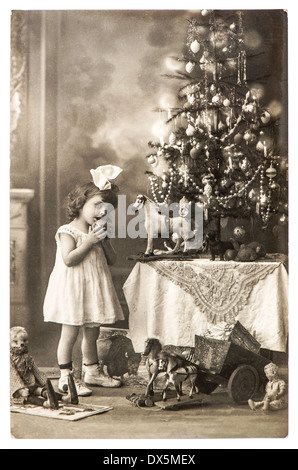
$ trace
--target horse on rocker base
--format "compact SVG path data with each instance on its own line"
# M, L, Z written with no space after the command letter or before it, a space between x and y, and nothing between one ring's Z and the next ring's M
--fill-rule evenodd
M199 371L198 367L179 354L171 352L164 351L159 340L155 338L150 338L146 340L143 356L148 356L146 365L149 375L149 381L147 385L145 396L148 397L154 395L153 384L157 377L161 372L165 372L166 381L165 386L162 392L162 397L163 401L167 401L167 389L171 383L174 385L177 393L177 401L181 401L182 391L182 383L189 378L191 387L190 388L189 397L192 398L194 392L199 393L197 382Z
M182 198L179 203L179 216L169 217L167 213L162 213L157 204L146 196L139 193L133 206L136 211L140 210L144 207L144 214L145 218L144 223L148 238L147 247L145 252L145 256L149 256L154 255L153 246L154 248L154 239L161 235L167 234L167 238L174 234L176 241L175 247L171 250L167 249L169 253L177 253L180 249L183 242L189 241L194 238L195 230L193 232L191 229L192 222L190 218L186 220L186 216L190 208L191 203L186 198ZM186 252L187 248L186 243L184 243L183 251Z

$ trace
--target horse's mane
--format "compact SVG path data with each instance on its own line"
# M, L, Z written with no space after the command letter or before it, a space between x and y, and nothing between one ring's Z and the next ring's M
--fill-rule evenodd
M147 200L149 200L147 201L154 205L155 205L157 204L146 195L141 195Z

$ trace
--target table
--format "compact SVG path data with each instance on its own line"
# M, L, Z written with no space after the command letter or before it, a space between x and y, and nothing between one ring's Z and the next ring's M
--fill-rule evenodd
M129 310L129 329L132 342L136 352L142 352L147 337L157 337L163 345L168 344L179 346L194 346L195 336L205 333L209 329L238 321L256 338L262 348L286 353L288 330L288 276L285 255L269 254L264 259L252 262L218 261L213 262L208 259L174 260L160 260L136 263L123 286L124 293Z

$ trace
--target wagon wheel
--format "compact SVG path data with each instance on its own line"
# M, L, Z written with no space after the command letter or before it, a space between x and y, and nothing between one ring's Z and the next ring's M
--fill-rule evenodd
M230 397L239 405L247 403L248 399L252 397L259 388L259 377L258 373L254 367L247 365L242 365L237 368L234 371L231 375L228 382L228 392Z

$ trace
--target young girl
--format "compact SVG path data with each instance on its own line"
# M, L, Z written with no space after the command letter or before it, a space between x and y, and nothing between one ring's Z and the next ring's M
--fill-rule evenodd
M61 335L58 347L57 356L61 375L58 386L60 392L67 392L68 377L72 372L72 352L81 326L83 330L82 352L85 369L84 383L92 386L119 387L121 382L105 375L98 364L97 341L101 324L112 324L119 320L123 320L124 316L114 287L108 265L115 263L115 253L107 237L107 228L98 222L104 212L104 204L108 203L117 206L117 196L118 188L109 180L115 178L122 170L109 164L90 171L94 181L77 187L68 196L67 214L71 222L60 227L55 236L57 247L55 266L50 277L44 303L44 321L62 324ZM93 392L75 378L78 396L88 396Z

